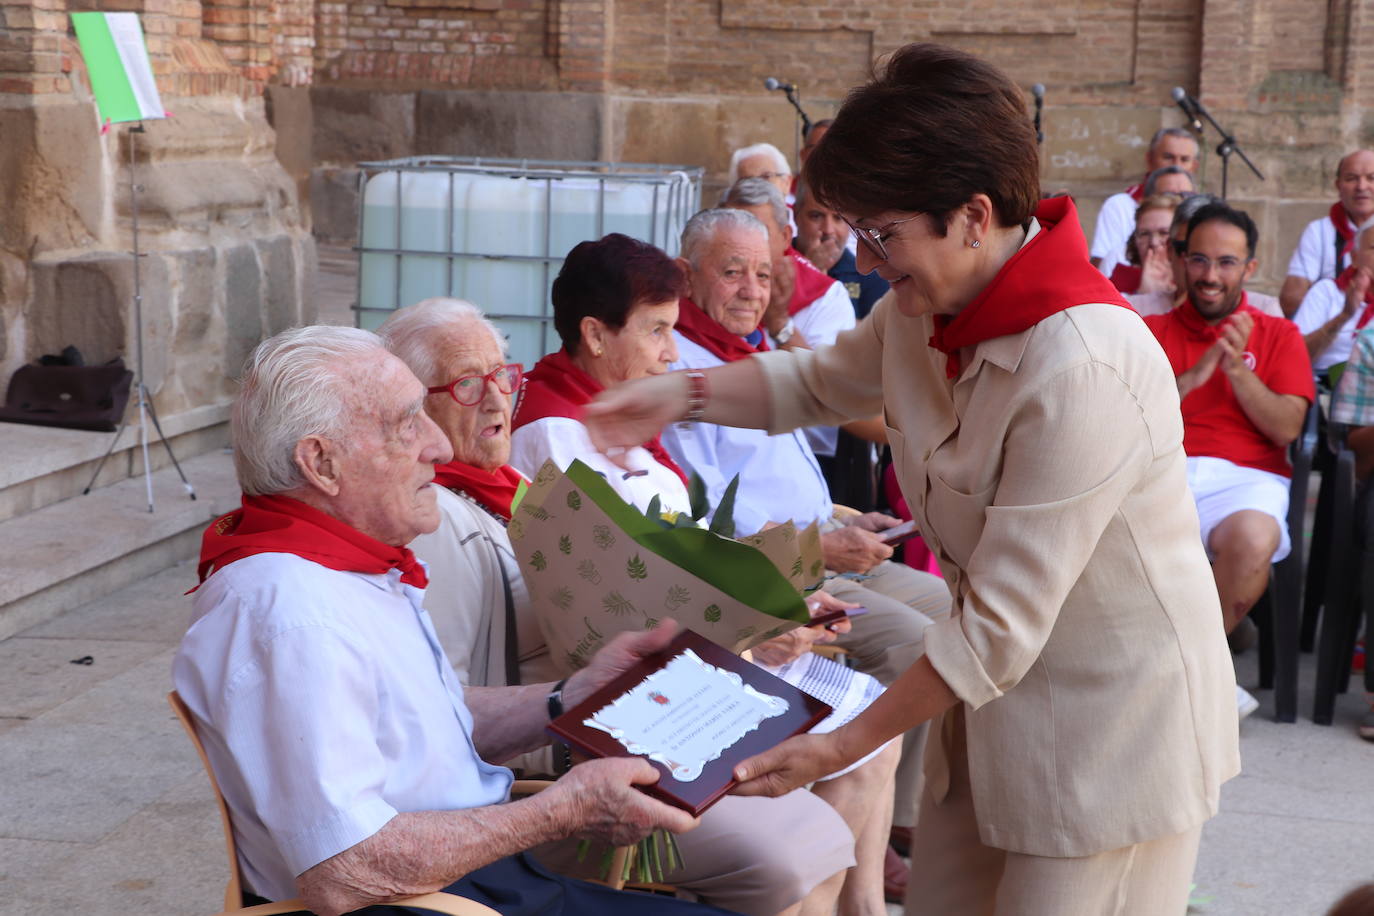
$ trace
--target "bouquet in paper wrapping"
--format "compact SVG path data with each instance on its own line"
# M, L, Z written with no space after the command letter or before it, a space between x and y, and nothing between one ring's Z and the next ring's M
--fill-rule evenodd
M642 513L619 497L601 475L576 460L564 473L547 461L515 511L507 532L520 562L533 609L555 665L567 675L584 666L603 644L621 631L649 629L669 617L736 653L809 622L810 616L802 595L821 583L825 571L816 525L799 530L790 522L738 540L731 538L734 486L721 498L711 530L697 525L707 510L698 480L692 484L692 513L665 520L658 512L657 499Z

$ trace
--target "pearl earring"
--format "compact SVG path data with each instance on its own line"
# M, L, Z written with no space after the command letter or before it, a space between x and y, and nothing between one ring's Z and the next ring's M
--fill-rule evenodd
M971 247L975 249L980 248L981 244L980 240L974 239L971 243Z

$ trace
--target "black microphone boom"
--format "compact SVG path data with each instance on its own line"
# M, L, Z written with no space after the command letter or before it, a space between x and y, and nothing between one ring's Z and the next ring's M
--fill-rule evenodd
M771 76L762 81L765 89L769 91L783 91L801 120L803 133L808 133L812 125L810 119L802 108L796 96L797 87L793 84L781 81Z
M1032 86L1032 91L1035 101L1034 127L1036 132L1037 140L1038 144L1043 143L1044 139L1044 134L1041 126L1042 114L1042 110L1044 102L1045 88L1042 83L1037 83Z
M1182 111L1189 122L1190 127L1195 133L1202 134L1203 127L1195 108L1195 103L1182 87L1174 87L1171 91L1172 98Z

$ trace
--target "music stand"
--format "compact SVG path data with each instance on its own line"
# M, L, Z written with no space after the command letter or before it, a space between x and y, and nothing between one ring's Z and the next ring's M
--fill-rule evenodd
M136 351L134 386L136 394L145 489L150 513L155 510L148 445L148 420L152 423L191 500L196 500L195 491L180 465L162 429L145 380L139 225L136 137L145 131L143 120L166 118L167 114L160 101L138 16L134 13L83 12L70 14L103 123L102 134L114 123L133 122L128 134L133 273L133 297ZM127 410L103 457L99 461L82 495L88 495L128 424Z

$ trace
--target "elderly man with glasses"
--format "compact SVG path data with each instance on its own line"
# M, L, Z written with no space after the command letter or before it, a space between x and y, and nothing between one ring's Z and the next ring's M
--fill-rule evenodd
M1291 473L1286 447L1300 434L1306 411L1316 395L1311 366L1301 334L1291 322L1264 314L1249 305L1243 285L1258 267L1254 255L1259 233L1249 215L1220 202L1199 208L1189 220L1184 245L1187 299L1174 310L1144 319L1166 351L1176 375L1183 414L1189 485L1197 505L1202 534L1220 596L1226 632L1235 632L1268 585L1271 564L1286 557L1292 547L1286 521ZM1253 711L1256 702L1237 687L1241 714Z

